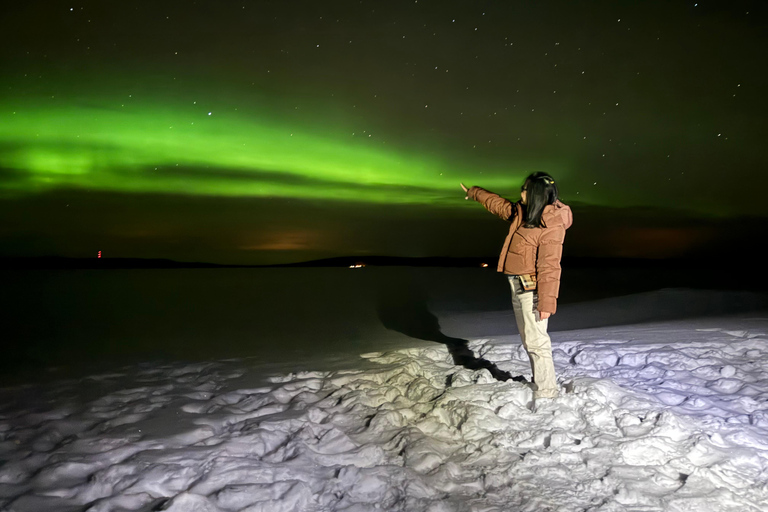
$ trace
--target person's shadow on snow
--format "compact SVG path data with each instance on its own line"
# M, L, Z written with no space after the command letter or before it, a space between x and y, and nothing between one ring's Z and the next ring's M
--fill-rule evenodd
M387 329L396 331L414 338L441 343L447 346L455 364L472 370L487 369L495 379L501 381L514 380L520 382L527 382L524 376L512 376L509 372L501 370L493 363L483 358L477 358L468 345L468 340L447 336L441 332L438 319L427 307L427 296L412 276L398 276L385 282L380 283L377 300L377 308L378 318Z

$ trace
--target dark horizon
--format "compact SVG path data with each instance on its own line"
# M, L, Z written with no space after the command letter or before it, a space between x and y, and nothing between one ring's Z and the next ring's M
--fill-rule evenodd
M486 268L495 272L498 255L461 257L447 256L427 256L419 257L376 255L338 256L291 262L266 264L231 264L161 258L121 257L100 256L88 257L76 257L49 255L39 256L0 256L0 269L50 269L55 270L78 269L102 269L217 268L306 268L329 267L347 268L356 264L366 267L425 267ZM711 264L715 261L713 257L648 258L597 256L592 257L574 256L563 256L562 261L565 265L582 268L597 265L605 265L619 267L679 267L700 268ZM757 275L764 273L758 269Z
M480 205L459 212L443 207L413 206L365 207L349 202L324 202L281 199L214 198L155 195L140 197L79 191L61 191L0 201L0 217L9 219L0 238L0 258L45 257L93 258L100 250L105 257L157 259L225 265L282 265L341 257L362 258L374 256L412 258L495 258L506 233L507 223L488 214ZM737 244L766 230L764 216L725 217L714 215L703 217L670 208L612 208L576 203L571 204L576 222L566 235L565 258L617 258L657 260L739 258L717 248ZM262 241L254 247L241 245L244 233ZM71 204L55 215L49 213L55 204ZM210 211L219 213L216 220L209 219Z

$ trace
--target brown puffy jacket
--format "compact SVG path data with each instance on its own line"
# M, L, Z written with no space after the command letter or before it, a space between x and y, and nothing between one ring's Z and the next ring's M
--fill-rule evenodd
M562 247L566 229L573 225L571 208L559 201L545 207L541 217L545 228L527 228L522 226L523 216L521 204L512 202L482 188L474 186L467 191L467 196L481 203L490 212L507 221L511 224L500 255L497 270L506 274L515 275L536 274L539 311L554 314L556 310L561 271L560 261L562 254Z

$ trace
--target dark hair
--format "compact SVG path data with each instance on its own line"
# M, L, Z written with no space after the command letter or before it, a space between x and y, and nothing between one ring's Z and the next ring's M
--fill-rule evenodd
M523 205L524 211L524 226L528 228L537 228L546 227L541 217L544 209L547 205L554 204L558 199L558 189L553 178L544 172L537 172L527 176L522 189L526 191L526 204Z

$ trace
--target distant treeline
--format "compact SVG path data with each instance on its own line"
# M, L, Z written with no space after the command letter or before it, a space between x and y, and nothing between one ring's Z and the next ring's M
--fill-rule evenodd
M261 265L234 265L197 262L183 262L167 259L121 258L15 257L0 257L0 268L7 269L162 269L185 268L244 268L339 267L381 267L385 266L463 268L480 267L495 271L498 256L478 257L433 257L349 256L283 264ZM706 259L654 259L575 257L563 257L563 268L593 268L597 270L605 268L612 268L679 269L693 270L698 268L707 273L713 269L711 262Z

